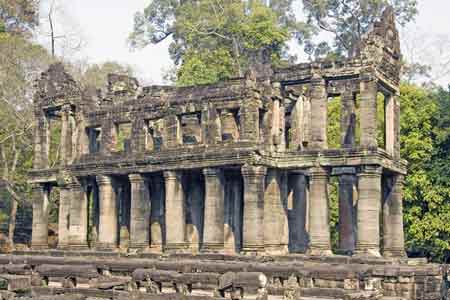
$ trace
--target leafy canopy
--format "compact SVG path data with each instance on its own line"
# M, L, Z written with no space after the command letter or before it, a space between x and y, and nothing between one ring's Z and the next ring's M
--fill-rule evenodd
M286 58L285 43L290 37L290 29L295 23L295 19L289 9L290 1L274 1L273 6L269 7L258 1L222 0L217 1L207 0L181 2L164 0L155 0L141 13L137 13L135 17L135 28L130 37L131 45L135 47L141 47L152 43L156 44L171 36L173 41L169 50L174 63L179 67L177 72L178 84L183 85L209 83L233 76L242 76L246 69L255 50L262 49L268 49L275 64L281 63L282 58Z
M371 25L380 18L382 13L388 5L392 6L394 10L399 24L404 25L413 20L417 13L417 0L302 0L303 8L307 18L307 24L313 28L315 33L326 32L333 36L333 40L331 43L325 42L315 43L312 36L306 36L301 42L305 42L305 51L311 55L316 56L323 56L332 53L339 55L344 55L354 56L358 42L364 34L368 32Z

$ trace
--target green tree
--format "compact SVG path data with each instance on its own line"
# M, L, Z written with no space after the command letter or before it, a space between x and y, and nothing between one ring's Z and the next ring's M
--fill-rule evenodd
M442 142L448 140L448 127L449 113L445 111L445 107L450 101L448 95L436 93L413 85L404 84L401 88L401 105L402 109L401 122L401 140L402 144L401 153L403 158L409 161L408 173L405 184L404 201L404 215L407 250L413 255L426 256L435 261L442 261L450 245L450 229L447 225L450 221L450 185L446 173L450 164L448 160L448 149L443 146Z
M32 167L32 153L33 125L32 121L33 111L32 101L33 89L33 79L47 66L49 59L46 50L39 46L32 44L20 35L3 32L0 36L0 151L0 188L5 201L10 203L9 220L9 241L12 246L18 205L25 202L29 198L26 172Z
M135 28L130 37L131 45L135 47L141 47L150 44L156 44L171 36L173 41L169 50L174 63L178 66L177 83L181 85L186 85L200 83L209 83L233 76L242 76L247 68L254 52L260 49L268 50L274 63L279 65L283 58L287 58L285 43L290 37L290 29L298 25L289 9L291 5L290 1L274 1L270 7L259 1L223 0L217 1L206 0L181 2L170 0L155 0L141 13L137 13L135 17Z
M388 6L392 6L395 12L399 24L403 25L413 20L417 13L417 0L315 0L302 0L303 8L307 18L307 24L314 28L314 33L326 32L334 36L331 43L325 42L315 43L310 35L300 39L300 41L305 43L305 51L311 55L316 56L322 56L332 54L340 56L351 56L355 55L359 42L364 34L367 33L371 25L381 17L382 13Z

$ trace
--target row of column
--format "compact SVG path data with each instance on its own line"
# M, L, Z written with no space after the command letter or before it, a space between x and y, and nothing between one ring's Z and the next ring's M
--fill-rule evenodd
M331 255L329 212L328 185L330 174L326 168L318 167L303 171L290 171L288 184L286 171L271 169L262 166L244 165L241 170L243 183L242 253L288 253L289 240L297 244L299 248L307 248L310 255ZM381 168L376 166L364 166L356 176L345 172L339 175L340 221L340 248L349 250L354 253L380 256L380 244L383 245L383 254L389 256L402 256L404 252L402 209L402 175L390 176L382 195L382 180ZM225 180L223 170L219 168L207 168L203 170L204 180L204 208L202 250L209 252L222 252L225 247ZM88 200L85 186L77 182L61 188L59 219L59 248L84 249L88 248L87 238L88 224ZM186 196L183 188L182 171L164 171L165 191L165 240L164 251L183 251L188 249L186 230ZM141 174L130 174L129 179L131 186L130 233L130 248L143 249L150 247L150 219L152 200L148 178ZM115 249L118 244L118 205L111 176L97 176L99 199L99 227L97 249ZM47 247L48 209L49 190L43 185L36 185L33 190L33 248ZM289 220L287 196L290 191L294 204L294 220ZM356 214L353 213L355 197L353 190L357 183L357 196ZM380 238L380 224L382 225L382 244ZM382 224L380 219L381 211L383 217Z

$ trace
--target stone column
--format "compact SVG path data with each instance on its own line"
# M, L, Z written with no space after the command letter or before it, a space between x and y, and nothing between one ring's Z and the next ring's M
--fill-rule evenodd
M225 216L224 207L224 178L222 170L217 168L208 168L203 170L205 181L205 198L204 219L203 250L212 252L217 251L222 251L224 247L224 214Z
M269 169L266 178L264 198L264 243L265 251L278 254L283 254L287 252L288 240L285 240L285 228L287 224L286 203L284 197L282 197L282 177L281 170Z
M70 121L70 116L71 110L70 105L63 105L61 112L61 142L60 161L61 165L65 165L71 162L72 155L72 133Z
M260 140L260 135L259 112L259 108L258 103L256 99L246 99L240 109L240 127L241 131L240 138L241 140L246 141L256 142Z
M60 188L59 212L58 214L58 248L62 249L66 249L68 247L69 243L70 210L71 202L71 190L66 186Z
M146 125L144 119L144 117L138 114L138 115L134 116L134 118L132 122L131 143L131 151L134 153L140 153L144 152L146 147L146 143L145 142L147 133L146 129Z
M404 248L403 214L403 206L402 199L404 180L404 175L394 175L388 179L386 198L384 199L383 210L383 255L386 257L405 257L406 255Z
M244 191L243 236L243 240L242 251L246 253L262 253L264 250L264 190L265 176L267 169L263 166L258 166L244 165L241 169L244 181Z
M203 143L211 145L216 144L222 140L221 118L220 117L215 106L210 103L204 106L201 117L202 139Z
M358 176L358 195L359 197L357 205L357 229L356 254L360 254L374 256L380 256L380 231L379 233L380 221L381 193L381 177L382 169L378 166L367 165L363 166Z
M341 95L341 118L340 122L341 138L341 144L342 148L351 148L355 146L355 134L356 124L355 101L355 97L352 90L348 89Z
M168 148L172 148L182 144L181 128L180 121L179 117L176 115L169 115L164 118L164 136L163 140L164 146Z
M371 73L361 74L360 92L361 96L360 107L360 112L361 146L368 148L377 148L377 94L378 88L376 79Z
M304 171L293 171L289 174L290 178L290 183L292 190L293 203L292 210L291 220L289 228L291 245L290 246L292 252L305 252L308 244L308 224L307 219L309 207L307 193L308 183Z
M35 118L36 118L35 138L34 143L34 162L33 164L35 169L44 169L49 167L49 162L50 138L50 134L49 121L46 116L43 112L37 114Z
M129 178L131 185L131 207L130 230L130 248L139 249L144 249L149 247L149 239L151 202L150 201L149 184L145 178L140 174L130 174Z
M400 141L400 128L401 130L400 121L400 109L401 111L399 96L398 94L393 97L394 99L394 150L394 158L396 159L400 159L400 146L401 148Z
M43 184L35 184L32 186L33 212L32 237L31 245L32 249L48 249L48 224L49 202L49 192L48 187Z
M355 200L354 197L357 179L356 178L354 168L341 168L339 174L335 174L339 176L339 250L346 253L351 253L355 250L356 236L356 217L355 219L356 212L354 204Z
M151 204L150 237L151 241L150 244L151 250L157 252L161 252L164 239L165 239L165 219L164 221L165 202L164 179L158 174L151 179L150 195L151 193Z
M187 248L186 237L186 225L185 196L182 184L182 171L164 171L165 185L165 194L166 198L165 209L166 241L165 249L170 251L175 250L183 250Z
M72 182L69 186L72 198L71 197L70 216L70 229L69 245L72 250L82 250L88 248L87 238L88 232L88 205L87 190L87 186L85 180L80 182Z
M309 194L310 198L309 217L309 229L310 243L308 253L311 255L331 255L330 229L329 226L329 206L327 186L329 179L329 172L324 168L318 167L310 170L310 189Z
M311 140L310 147L313 149L327 149L327 119L328 103L326 86L326 82L321 76L317 75L313 75L311 82Z
M112 119L109 119L109 115L108 118L104 120L101 129L101 142L100 149L102 153L103 154L107 155L115 151L116 151L117 143L117 128Z
M99 250L111 250L116 248L118 243L118 216L117 201L114 189L113 188L113 179L109 176L99 175L101 176L97 176L97 182L99 189L100 214L99 223L99 234L97 246Z
M395 136L396 132L395 125L395 98L391 95L385 95L385 149L387 153L393 156L394 156L395 149Z

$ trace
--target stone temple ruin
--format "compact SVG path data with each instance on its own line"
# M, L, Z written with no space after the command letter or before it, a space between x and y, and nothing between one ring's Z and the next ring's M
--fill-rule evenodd
M233 299L299 299L303 297L323 297L353 299L379 299L384 296L399 299L440 299L445 292L446 273L441 265L412 266L405 255L402 214L402 188L407 163L400 158L400 107L398 98L401 56L399 38L392 11L388 9L360 44L359 55L351 59L336 61L322 61L279 69L259 65L245 76L210 85L187 87L154 86L141 87L133 77L109 75L107 92L103 94L94 89L83 90L59 64L53 65L39 80L35 103L36 132L34 169L30 173L33 186L33 228L30 252L0 258L9 266L15 266L21 276L30 276L34 291L62 294L71 292L113 299L152 299L160 294ZM328 183L333 176L338 181L339 215L339 249L332 253L329 220ZM56 186L59 192L58 250L42 250L48 248L49 196ZM331 101L340 101L340 146L330 146L328 142L328 106ZM56 128L60 133L59 158L50 158L51 132ZM4 272L18 275L5 267ZM380 123L380 110L385 117Z

